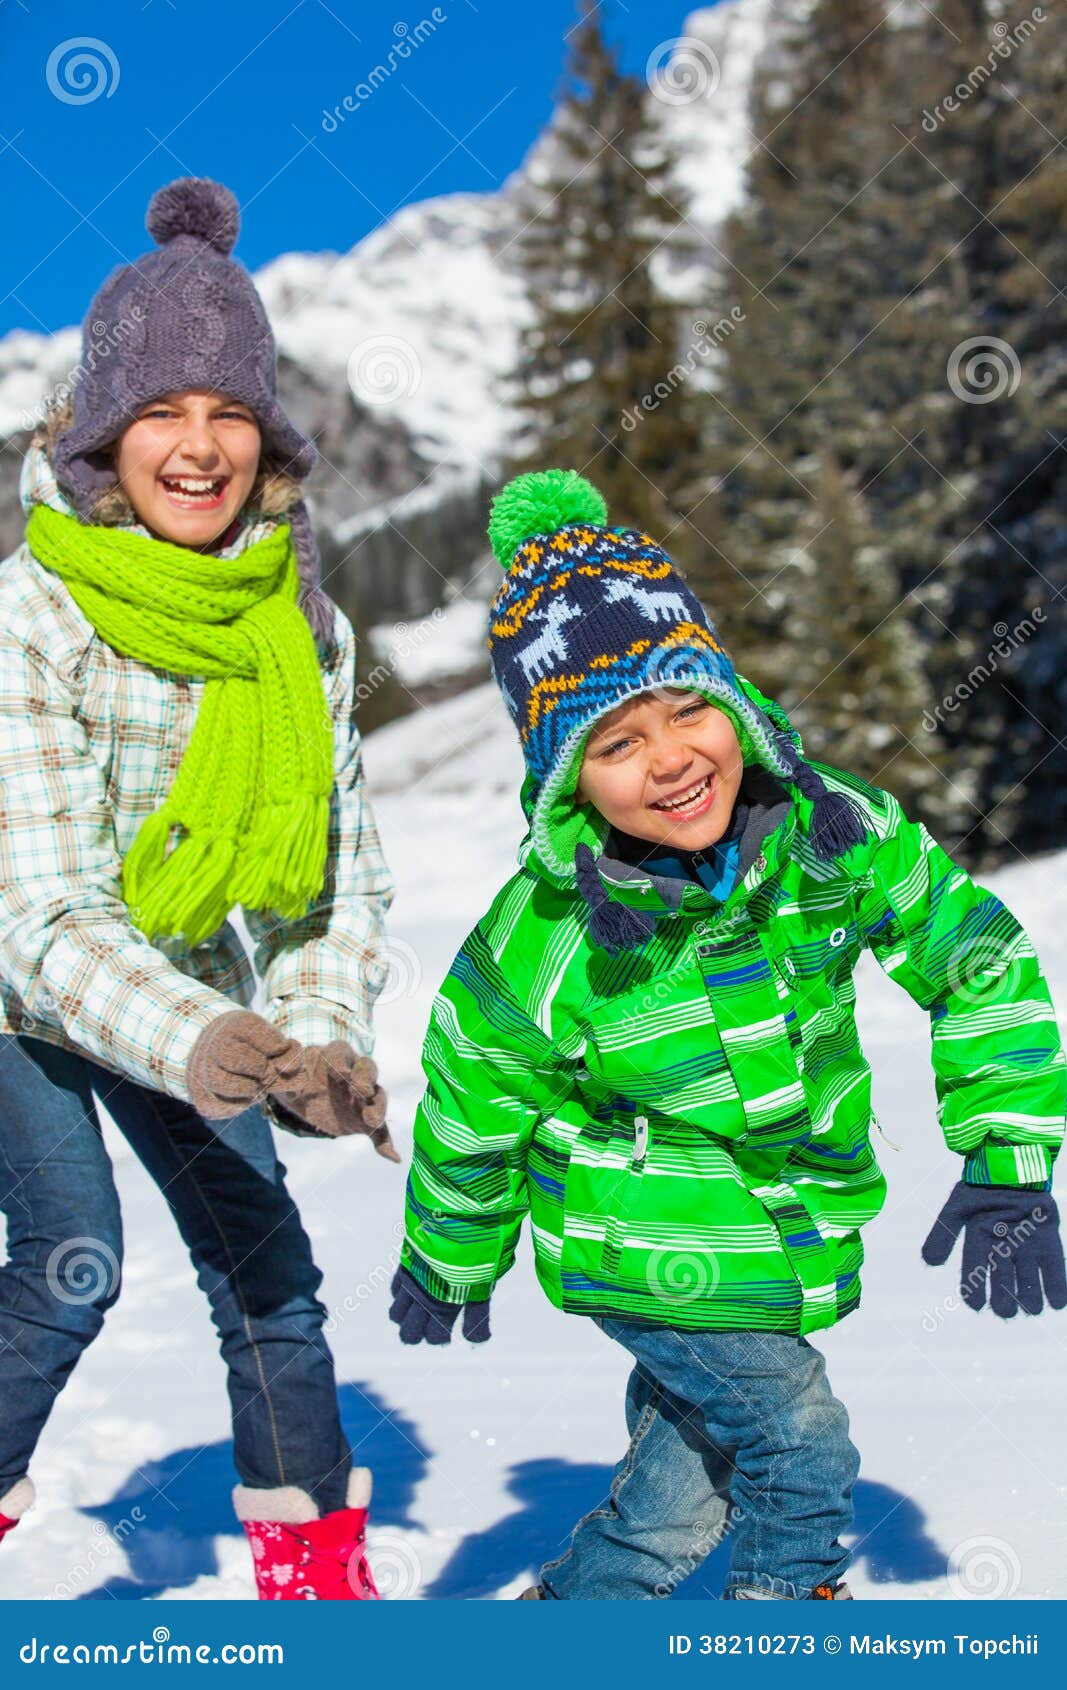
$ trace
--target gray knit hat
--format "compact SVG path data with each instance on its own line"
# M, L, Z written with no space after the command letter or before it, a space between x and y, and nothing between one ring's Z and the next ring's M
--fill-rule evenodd
M202 388L227 393L249 406L260 425L263 448L279 468L299 480L307 476L317 460L314 446L289 420L276 398L276 344L261 301L248 271L230 256L241 224L237 200L227 187L207 179L181 178L158 190L149 205L145 223L158 248L113 272L98 291L83 324L82 356L75 382L73 424L56 440L54 468L61 488L81 516L89 520L98 495L114 484L115 472L109 448L147 402L166 393ZM333 624L327 601L316 605L319 563L309 518L301 503L290 516L308 618L317 633Z

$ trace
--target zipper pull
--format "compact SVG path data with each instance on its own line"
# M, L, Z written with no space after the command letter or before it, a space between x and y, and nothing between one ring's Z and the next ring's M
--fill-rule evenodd
M648 1122L647 1117L640 1115L634 1118L634 1160L640 1162L644 1160L647 1153L648 1141Z
M903 1148L889 1138L884 1132L876 1115L872 1114L872 1121L878 1132L888 1146L894 1150L899 1152Z

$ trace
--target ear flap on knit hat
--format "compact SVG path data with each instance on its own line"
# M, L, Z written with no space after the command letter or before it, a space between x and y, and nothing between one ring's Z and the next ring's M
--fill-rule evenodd
M321 563L310 514L305 501L301 499L287 514L301 585L298 602L316 639L325 644L332 638L334 623L334 609L333 604L320 585Z

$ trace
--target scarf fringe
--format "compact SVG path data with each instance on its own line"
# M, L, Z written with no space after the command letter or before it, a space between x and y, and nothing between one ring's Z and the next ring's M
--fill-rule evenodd
M816 855L823 861L831 861L845 854L853 846L865 841L868 834L854 805L845 795L827 789L814 802L809 832Z
M163 867L169 837L176 820L165 803L159 810L145 818L123 861L123 893L125 902L132 912L140 906L150 883Z
M271 909L291 920L304 915L311 898L322 888L328 847L329 799L305 793L283 805L270 806L258 820L243 849L233 880L234 901L256 909Z
M132 919L150 941L161 933L181 935L192 946L211 936L226 918L234 903L227 891L237 849L232 834L209 835L202 833L182 838L130 905Z

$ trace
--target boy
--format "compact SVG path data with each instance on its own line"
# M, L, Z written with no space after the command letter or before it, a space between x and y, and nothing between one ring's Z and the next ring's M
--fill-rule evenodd
M929 1011L941 1127L964 1161L960 1180L924 1248L928 1261L943 1261L964 1226L965 1300L1003 1315L1028 1310L1067 1303L1051 1167L1064 1130L1065 1060L1048 991L1028 938L998 899L974 884L889 794L843 771L809 763L783 710L735 671L704 610L648 535L608 527L601 495L571 471L517 477L495 501L489 535L507 573L490 609L493 671L524 742L528 833L515 874L459 952L435 1005L423 1055L429 1084L416 1119L404 1252L392 1312L404 1341L447 1342L461 1304L469 1339L488 1338L488 1297L512 1259L524 1212L530 1210L538 1278L556 1306L591 1317L635 1358L627 1406L631 1440L606 1504L578 1524L568 1554L543 1569L533 1596L563 1599L666 1596L729 1526L733 1543L726 1599L847 1598L845 1532L858 1459L810 1333L840 1321L859 1303L860 1227L879 1211L886 1187L870 1146L870 1071L856 1040L852 970L863 947Z

